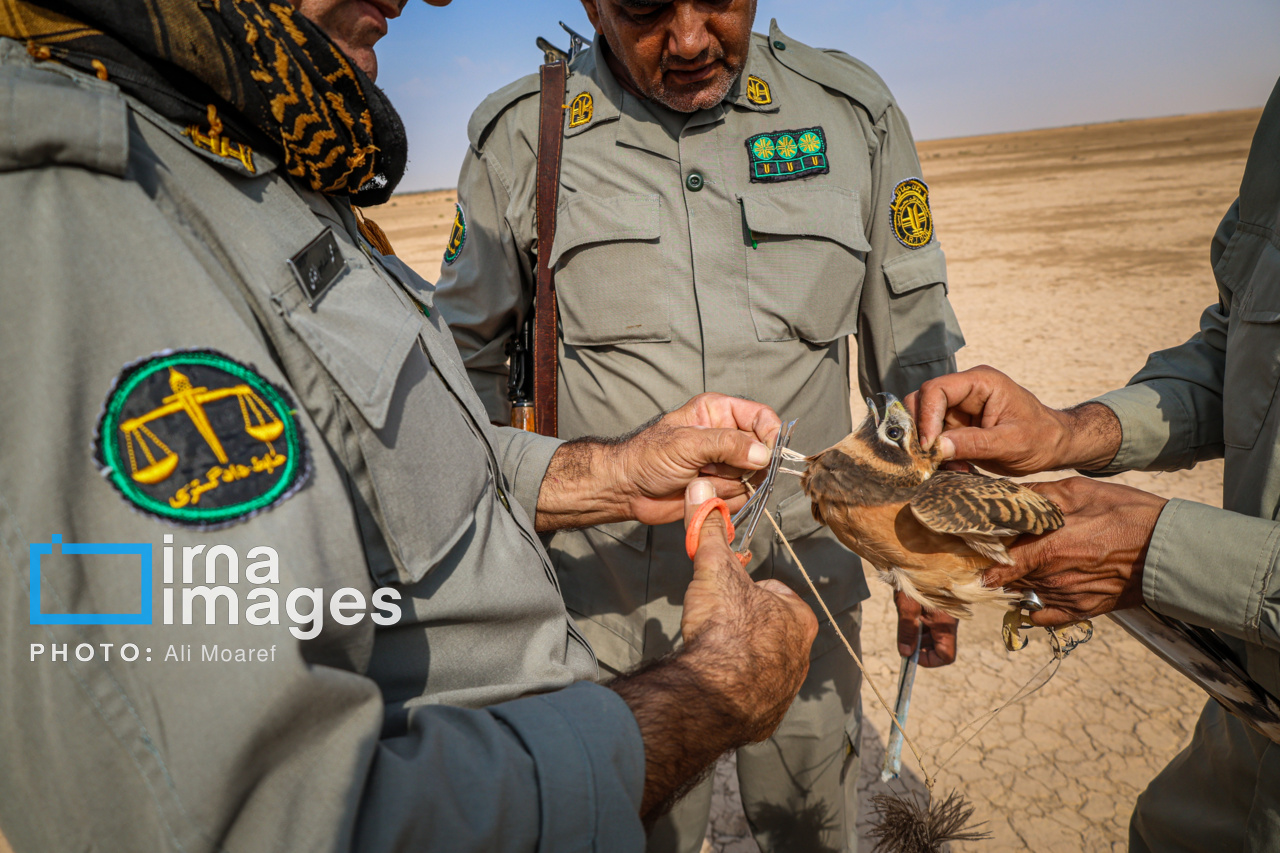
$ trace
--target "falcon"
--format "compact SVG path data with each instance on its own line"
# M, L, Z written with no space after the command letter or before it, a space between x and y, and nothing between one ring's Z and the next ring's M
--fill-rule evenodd
M924 606L959 617L970 617L973 604L1018 605L1019 594L982 585L982 572L992 566L1013 564L1006 547L1021 534L1039 535L1061 528L1065 520L1056 504L1021 484L974 473L941 470L936 442L931 450L921 448L912 416L895 396L883 393L886 404L882 415L873 399L867 398L868 416L855 431L830 448L806 459L807 469L801 476L802 488L811 501L814 518L831 529L842 543L875 567L880 578Z

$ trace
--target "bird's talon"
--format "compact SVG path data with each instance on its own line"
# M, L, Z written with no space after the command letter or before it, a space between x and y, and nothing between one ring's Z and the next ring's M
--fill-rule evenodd
M1004 615L1002 627L1002 637L1007 650L1011 652L1021 651L1029 644L1029 638L1021 634L1021 629L1032 624L1020 609L1012 609Z

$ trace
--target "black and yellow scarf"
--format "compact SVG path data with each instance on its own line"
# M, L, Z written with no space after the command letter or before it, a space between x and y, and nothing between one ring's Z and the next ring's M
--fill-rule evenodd
M111 80L137 98L181 125L224 120L234 129L281 152L285 169L322 193L347 195L361 206L386 201L403 174L408 154L403 125L384 93L313 24L281 0L0 0L0 34L26 43L34 57L59 61ZM210 105L221 104L219 120Z

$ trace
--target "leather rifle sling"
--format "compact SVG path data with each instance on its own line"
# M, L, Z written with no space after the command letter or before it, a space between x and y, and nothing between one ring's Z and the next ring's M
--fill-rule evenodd
M558 377L557 351L558 343L558 317L553 270L548 263L556 231L556 217L563 136L563 117L566 76L566 63L558 62L541 66L541 82L536 186L537 252L535 316L533 340L534 425L540 434L554 436L558 435L557 399Z

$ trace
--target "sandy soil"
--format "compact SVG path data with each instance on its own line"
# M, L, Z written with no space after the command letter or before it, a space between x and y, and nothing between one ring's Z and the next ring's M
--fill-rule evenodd
M1150 351L1176 344L1194 333L1200 311L1217 297L1207 259L1211 234L1237 192L1258 109L921 143L920 149L940 239L947 253L953 303L970 344L959 355L960 367L995 364L1056 406L1074 403L1124 383ZM1093 640L1068 659L1048 686L1003 712L962 748L956 732L1012 695L1050 658L1040 637L1021 653L1006 654L999 640L999 613L983 613L962 628L960 660L945 670L920 671L909 729L924 749L941 791L957 788L971 798L993 836L988 842L956 845L955 850L1012 851L1124 850L1131 803L1153 775L1188 741L1204 695L1104 619ZM452 219L453 191L404 195L371 212L407 262L434 281ZM898 666L890 600L883 586L874 585L862 635L870 675L888 695L895 684ZM737 797L731 761L721 762L708 848L729 853L755 852ZM1170 496L1219 503L1222 466L1209 463L1189 473L1123 476L1118 480ZM866 833L870 795L886 789L878 781L888 717L865 689L861 829ZM923 791L919 769L908 757L903 787Z

